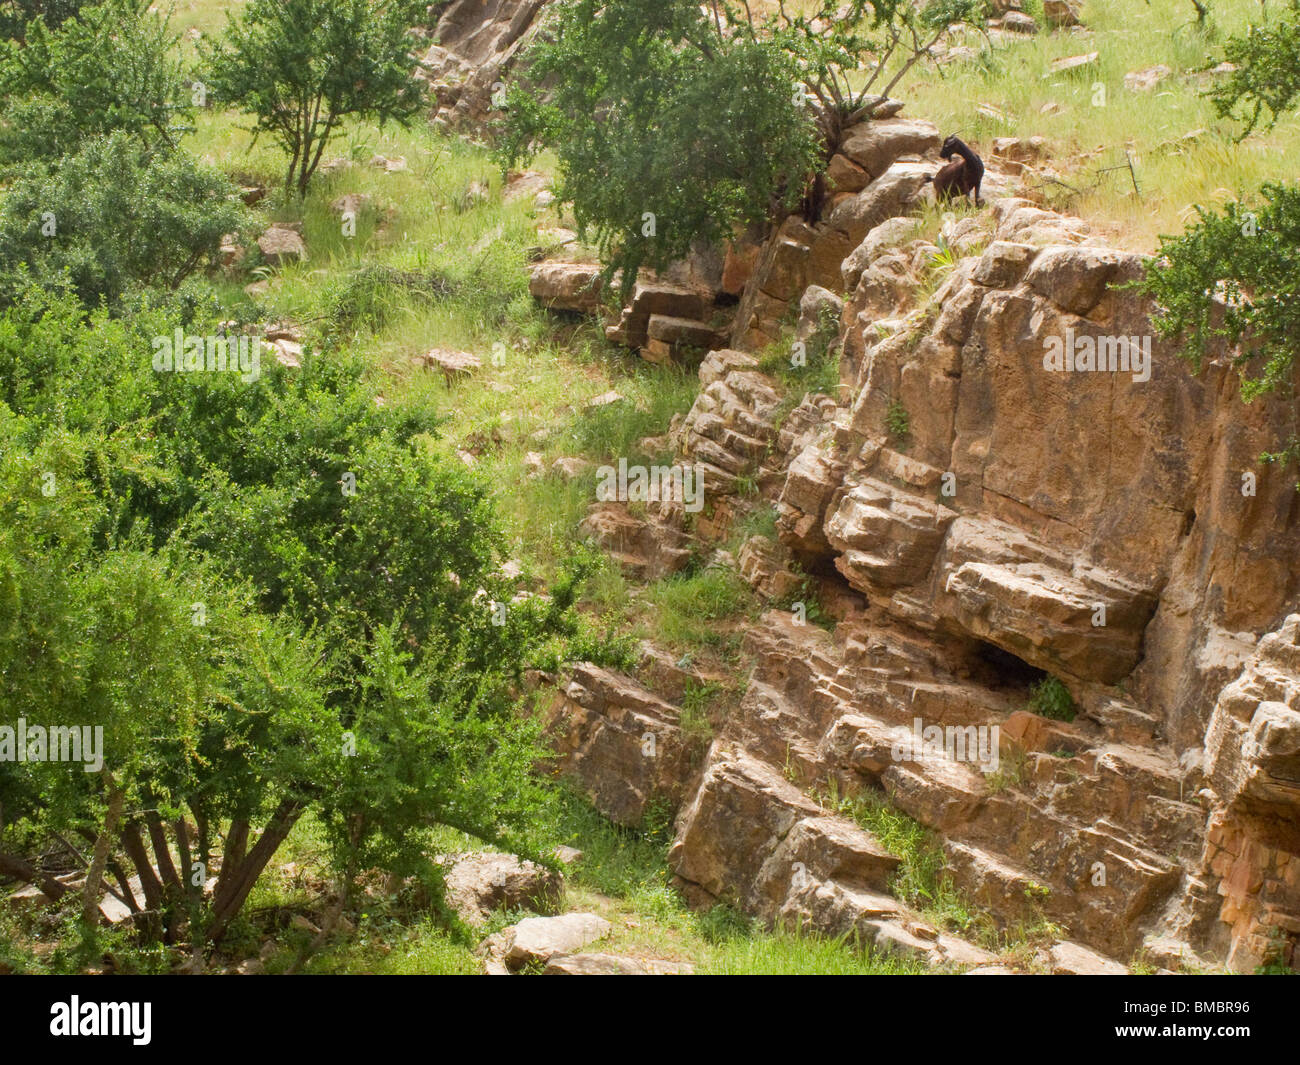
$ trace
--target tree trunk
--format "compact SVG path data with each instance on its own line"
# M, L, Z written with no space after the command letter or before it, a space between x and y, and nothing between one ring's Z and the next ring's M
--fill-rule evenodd
M36 884L52 900L58 900L69 891L68 887L50 875L37 868L27 861L15 855L0 853L0 875L14 877L26 883Z
M122 816L125 800L125 789L117 787L109 770L104 770L104 780L108 801L103 828L95 842L82 894L82 918L88 924L97 924L99 920L99 904L104 873L111 854L112 844Z
M283 799L255 845L228 881L224 891L219 884L214 907L214 919L207 936L214 946L218 944L228 929L230 923L240 910L248 894L259 875L291 830L303 811L302 804L297 800ZM225 880L226 865L223 859L222 876Z

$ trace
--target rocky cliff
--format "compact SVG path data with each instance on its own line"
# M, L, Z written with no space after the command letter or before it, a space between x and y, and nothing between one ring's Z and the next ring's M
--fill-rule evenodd
M740 551L740 572L775 604L745 639L755 665L742 701L697 766L682 758L672 703L629 679L580 671L554 711L566 765L615 816L630 821L652 793L681 802L671 864L696 898L728 900L769 921L799 918L833 934L851 930L941 961L981 961L979 951L909 917L886 892L895 860L865 829L825 808L818 796L874 789L940 836L954 884L1002 925L1047 917L1069 937L1047 961L1058 971L1107 970L1142 953L1159 966L1199 960L1243 970L1294 954L1300 919L1300 503L1293 476L1258 457L1294 430L1294 411L1281 402L1242 404L1231 352L1219 352L1195 375L1151 329L1152 307L1124 284L1139 276L1142 258L1098 243L1085 224L1009 195L991 167L992 203L926 236L915 215L940 134L925 123L893 118L855 130L831 165L831 190L816 219L791 217L759 243L730 249L724 275L744 278L730 348L710 352L700 369L701 395L672 436L679 460L703 467L712 518L686 532L680 506L662 505L639 538L674 553L656 572L673 569L685 537L721 539L739 511L738 482L753 483L778 510L779 543L755 537ZM832 322L841 375L837 394L808 394L792 409L754 355L788 348ZM1058 678L1079 709L1069 722L1026 711L1030 692L1047 677ZM826 631L777 589L811 587L834 622ZM996 735L998 758L972 756L978 738ZM937 725L938 743L910 742Z

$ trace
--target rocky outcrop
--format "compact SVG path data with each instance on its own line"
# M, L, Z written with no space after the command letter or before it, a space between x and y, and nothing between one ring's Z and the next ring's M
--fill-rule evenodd
M1141 257L1102 245L1085 224L1018 197L992 194L986 211L925 232L912 211L934 137L914 123L879 130L841 158L818 219L787 218L755 251L729 346L703 359L700 396L670 436L679 458L702 466L711 515L691 535L724 539L736 500L757 494L775 506L778 543L755 536L740 551L739 569L774 606L744 638L754 665L744 695L698 766L690 765L671 860L685 890L698 901L725 900L772 923L792 919L921 952L931 964L985 964L974 946L946 945L890 894L892 857L867 830L827 805L826 795L875 794L940 838L952 883L1002 927L1051 923L1061 934L1039 963L1057 972L1118 972L1141 952L1172 968L1179 959L1249 969L1263 961L1295 961L1298 917L1297 606L1300 600L1300 505L1290 476L1257 460L1289 434L1293 414L1277 399L1242 405L1232 352L1214 350L1196 375L1152 329L1152 306L1126 284L1141 275ZM825 307L838 307L839 389L790 397L756 359L811 336ZM1071 721L1045 719L1038 686L1051 676L1071 696ZM833 634L808 623L795 594L832 604ZM688 545L678 513L648 518L676 550Z
M1223 690L1212 713L1205 741L1205 775L1212 808L1200 872L1201 880L1217 884L1218 907L1208 898L1198 914L1202 926L1208 925L1233 968L1246 969L1268 962L1297 966L1296 936L1300 934L1300 774L1300 614L1292 614L1276 632L1265 635L1239 677Z
M546 716L548 734L557 756L556 769L579 781L597 807L614 822L632 827L640 824L650 801L661 797L675 806L690 775L689 752L680 727L678 709L631 679L586 663L578 666L562 692L558 693Z
M545 911L551 909L559 902L563 882L558 873L532 862L507 854L486 851L440 856L434 861L445 868L445 898L448 905L470 926L480 926L488 920L493 911L503 908L528 908Z
M428 82L436 105L435 122L450 128L483 130L492 114L494 93L503 85L519 54L536 31L541 13L549 0L452 0L442 11L433 31L433 42L421 60L416 76Z

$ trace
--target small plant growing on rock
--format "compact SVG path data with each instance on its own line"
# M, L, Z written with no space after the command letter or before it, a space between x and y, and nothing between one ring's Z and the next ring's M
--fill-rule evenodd
M1069 722L1075 719L1077 708L1070 693L1063 683L1055 677L1049 676L1036 683L1031 689L1029 709L1040 716L1055 720Z
M903 442L909 434L910 428L910 420L907 410L900 401L894 400L890 404L885 417L886 427L891 437L897 442Z

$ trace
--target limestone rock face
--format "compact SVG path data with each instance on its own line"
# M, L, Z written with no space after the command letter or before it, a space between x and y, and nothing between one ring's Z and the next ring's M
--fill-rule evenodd
M730 344L703 359L698 399L669 435L678 459L702 467L710 516L686 532L678 514L659 512L638 535L682 551L726 540L754 492L776 507L776 538L749 537L739 552L739 571L773 607L743 637L751 669L744 693L700 761L685 760L671 862L690 899L730 902L770 923L796 919L833 934L852 933L936 965L988 966L980 949L920 922L889 892L894 857L827 797L874 792L940 837L951 882L1002 927L1049 920L1064 933L1039 964L1057 972L1118 972L1140 952L1171 968L1188 959L1248 971L1263 960L1300 964L1300 515L1291 474L1258 459L1292 432L1294 412L1275 397L1243 406L1232 351L1213 349L1196 375L1152 326L1153 307L1126 283L1141 275L1142 257L1104 245L1083 222L1017 197L992 195L982 212L947 226L948 259L911 213L938 138L915 124L874 122L850 138L817 218L786 218L758 248L741 294ZM797 310L802 334L833 313L839 298L839 388L789 396L754 355L782 338ZM1050 675L1071 695L1073 720L1048 720L1038 686ZM818 600L836 623L832 633L807 622L793 595Z
M422 59L416 76L429 82L437 104L436 116L452 128L483 127L491 111L494 88L508 73L522 48L536 31L547 0L452 0L440 17L433 32L434 42Z
M640 824L648 803L656 797L678 800L689 774L686 744L682 735L677 708L628 678L586 663L577 666L570 681L547 713L548 734L559 758L558 768L580 782L601 812L617 823L633 827Z
M1240 676L1222 690L1210 720L1205 743L1205 771L1213 802L1200 874L1211 882L1218 880L1217 935L1235 968L1247 969L1266 961L1296 962L1294 942L1288 943L1288 934L1300 933L1300 820L1295 813L1300 790L1300 614L1292 614L1277 631L1264 636Z

